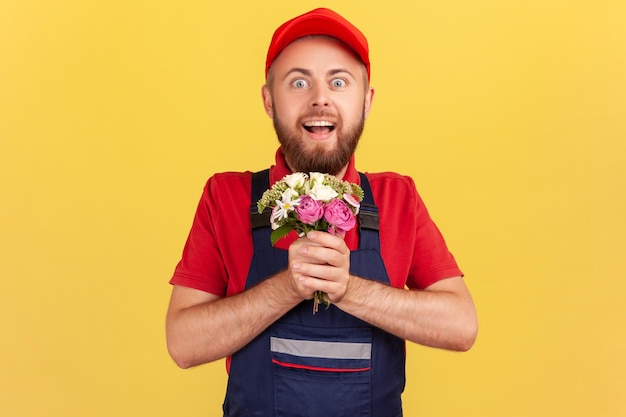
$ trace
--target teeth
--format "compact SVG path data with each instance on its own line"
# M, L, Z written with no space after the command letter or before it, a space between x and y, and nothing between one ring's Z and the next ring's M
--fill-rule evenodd
M330 122L326 121L312 121L304 123L304 126L309 127L331 127L335 125Z

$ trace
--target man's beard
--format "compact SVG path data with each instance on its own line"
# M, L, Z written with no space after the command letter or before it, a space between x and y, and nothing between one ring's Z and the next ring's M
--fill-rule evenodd
M302 125L301 121L295 128L290 128L281 122L275 111L273 119L273 124L282 149L290 169L295 172L318 172L336 175L347 165L355 151L364 128L365 118L364 113L358 123L344 128L342 121L337 121L334 129L337 136L336 146L328 151L323 144L316 144L312 147L306 146L302 138ZM322 118L329 115L324 110L306 116Z

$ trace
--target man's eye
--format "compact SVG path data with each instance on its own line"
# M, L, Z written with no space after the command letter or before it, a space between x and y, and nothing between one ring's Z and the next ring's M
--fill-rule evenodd
M341 88L346 86L346 84L345 80L338 78L337 79L333 79L331 83L334 88Z
M304 88L308 85L306 81L302 79L298 79L294 81L293 81L292 85L296 88L301 89L299 88Z

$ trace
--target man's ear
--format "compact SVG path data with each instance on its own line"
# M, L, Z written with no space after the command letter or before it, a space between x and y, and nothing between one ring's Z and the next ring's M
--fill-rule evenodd
M368 89L365 96L364 105L364 114L365 118L367 118L371 110L375 93L375 90L372 88L368 88Z
M264 106L264 109L267 115L272 119L274 118L273 101L271 95L270 88L266 85L265 84L262 88L262 98Z

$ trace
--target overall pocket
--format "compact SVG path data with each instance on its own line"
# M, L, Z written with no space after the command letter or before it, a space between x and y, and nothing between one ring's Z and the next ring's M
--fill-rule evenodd
M372 332L370 327L328 328L311 328L282 323L276 323L271 330L270 339L274 378L276 417L304 417L325 415L335 417L371 417L371 352Z

